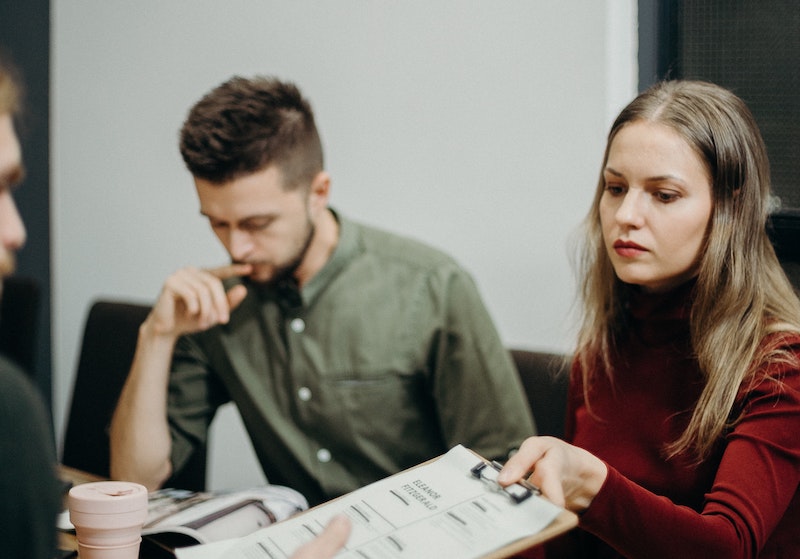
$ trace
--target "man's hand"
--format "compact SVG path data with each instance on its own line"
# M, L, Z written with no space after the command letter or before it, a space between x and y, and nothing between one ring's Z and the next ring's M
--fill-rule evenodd
M250 264L232 264L226 266L206 270L194 268L184 268L169 276L164 285L162 291L147 320L149 328L154 335L177 339L181 335L205 330L215 325L227 323L230 317L230 312L239 305L246 295L246 288L242 285L237 285L226 293L222 281L228 278L247 275L253 270Z
M341 550L346 543L351 530L351 525L349 520L346 516L338 515L331 520L322 533L313 540L300 548L292 555L290 559L327 559L332 557Z
M130 372L121 393L110 426L111 459L110 470L113 478L135 481L144 485L151 491L160 487L173 471L170 460L171 437L167 420L167 390L170 367L175 342L183 334L204 330L217 324L228 322L231 310L240 304L247 294L245 286L237 285L226 294L222 279L245 275L251 272L251 264L236 264L209 270L186 268L178 271L167 279L156 303L140 329L136 350Z

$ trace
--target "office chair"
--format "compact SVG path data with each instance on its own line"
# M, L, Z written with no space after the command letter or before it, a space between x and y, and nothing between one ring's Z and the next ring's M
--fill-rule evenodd
M515 349L511 349L510 353L515 364L534 418L538 434L563 438L565 427L568 379L567 366L563 355L553 353Z
M150 310L150 306L116 301L97 301L91 306L86 321L64 439L61 463L68 466L104 477L110 476L109 437L108 428L115 407L132 362L138 335L138 330ZM206 448L197 450L182 470L165 482L164 486L199 491L205 490L206 478Z
M34 379L35 374L35 360L39 329L38 320L41 301L41 294L40 287L37 281L28 277L12 276L3 280L2 295L0 299L0 353L13 361Z
M797 292L800 292L800 209L784 209L771 214L767 228L769 235L781 264L787 276Z

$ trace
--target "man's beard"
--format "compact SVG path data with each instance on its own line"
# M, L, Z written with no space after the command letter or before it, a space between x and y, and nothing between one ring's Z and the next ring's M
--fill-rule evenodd
M304 259L312 242L315 232L315 226L309 219L308 224L307 234L300 248L289 262L279 267L275 267L272 276L268 279L263 281L251 279L249 280L264 286L274 286L287 280L294 281L294 274Z

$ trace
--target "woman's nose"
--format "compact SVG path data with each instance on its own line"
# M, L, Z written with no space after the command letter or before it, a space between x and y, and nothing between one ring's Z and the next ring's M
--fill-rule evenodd
M644 219L644 197L638 192L629 190L623 198L619 206L615 215L616 220L620 225L634 227L641 227Z

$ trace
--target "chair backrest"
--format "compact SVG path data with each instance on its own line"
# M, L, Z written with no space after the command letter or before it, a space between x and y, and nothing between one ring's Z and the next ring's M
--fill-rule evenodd
M9 358L33 378L35 374L35 359L39 332L38 327L38 319L41 300L41 293L39 283L32 278L16 276L12 276L3 280L3 295L0 299L0 353Z
M105 477L110 475L110 459L108 427L133 359L139 328L150 310L150 306L118 301L96 301L90 308L86 321L64 439L61 462L65 465ZM165 486L199 491L205 489L206 469L206 448L197 451L183 470L166 482Z
M784 209L771 214L767 230L779 260L788 278L798 293L800 293L800 209Z
M511 349L510 352L517 369L536 424L538 434L563 438L565 427L568 377L565 357L561 354L515 349Z

